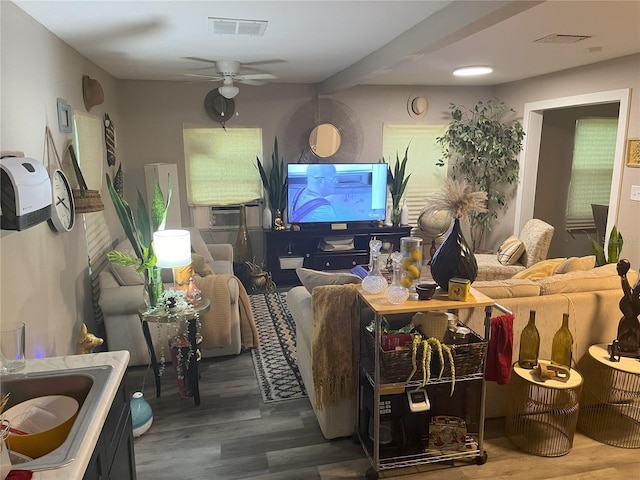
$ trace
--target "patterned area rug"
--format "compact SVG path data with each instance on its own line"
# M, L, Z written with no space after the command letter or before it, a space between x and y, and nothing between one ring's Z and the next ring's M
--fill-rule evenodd
M249 295L260 342L260 347L252 350L253 363L264 403L306 397L306 393L296 361L297 355L296 349L295 324L286 305L286 293L270 293Z

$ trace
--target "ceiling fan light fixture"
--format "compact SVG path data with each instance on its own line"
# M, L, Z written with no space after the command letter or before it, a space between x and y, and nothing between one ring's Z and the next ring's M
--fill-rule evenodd
M231 99L235 97L239 92L239 88L233 85L223 85L218 88L218 92L224 97L228 99Z
M493 68L486 66L471 66L469 67L464 67L456 69L453 73L453 75L458 76L474 76L485 75L493 72Z

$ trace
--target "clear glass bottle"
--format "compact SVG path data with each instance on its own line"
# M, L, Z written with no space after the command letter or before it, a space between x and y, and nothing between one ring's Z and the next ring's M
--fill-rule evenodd
M371 264L369 272L362 282L362 288L367 292L373 294L378 294L383 292L387 289L388 285L387 281L381 273L378 261L382 243L379 239L372 238L369 243L371 259Z
M393 268L393 277L391 285L385 290L385 296L388 301L393 304L403 304L409 297L409 290L400 283L400 271L402 258L402 254L398 252L394 252L390 255Z
M415 293L415 285L419 283L422 272L422 249L423 242L422 238L416 237L402 237L401 240L400 252L403 257L401 263L402 276L400 280L403 286L407 287L411 293Z
M569 314L564 312L561 328L554 335L552 344L551 363L553 364L562 365L571 368L573 338L568 326Z
M540 336L535 324L536 310L530 310L530 315L528 323L522 331L520 338L520 343L518 364L521 368L530 369L534 368L538 362L538 358L540 342Z

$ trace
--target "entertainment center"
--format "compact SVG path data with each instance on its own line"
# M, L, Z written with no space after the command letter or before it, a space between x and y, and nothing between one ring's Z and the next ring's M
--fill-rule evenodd
M401 237L409 236L412 227L408 225L395 227L378 227L377 224L356 222L352 224L342 224L337 229L335 224L322 224L310 226L303 226L298 230L265 230L266 266L277 286L301 284L294 269L301 267L319 270L349 270L355 266L369 264L369 242L373 237L392 244L392 250L399 250ZM331 249L332 243L336 247Z

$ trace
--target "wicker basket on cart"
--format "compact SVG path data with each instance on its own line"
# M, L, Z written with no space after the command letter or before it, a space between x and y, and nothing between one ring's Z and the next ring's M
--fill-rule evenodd
M450 348L454 361L456 379L468 375L480 374L484 372L484 361L486 357L488 346L488 342L471 329L464 343L454 343L452 338L445 336L445 344ZM407 381L413 369L412 352L412 344L405 344L403 348L385 352L379 345L380 371L384 383L401 383ZM411 380L419 381L423 378L421 362L423 355L423 346L419 344L416 354L416 363L417 369ZM432 350L431 363L431 378L439 378L440 361L437 353ZM374 334L365 329L363 333L369 354L372 359L374 354ZM445 367L442 375L442 379L451 378L451 370L449 362L445 353Z

